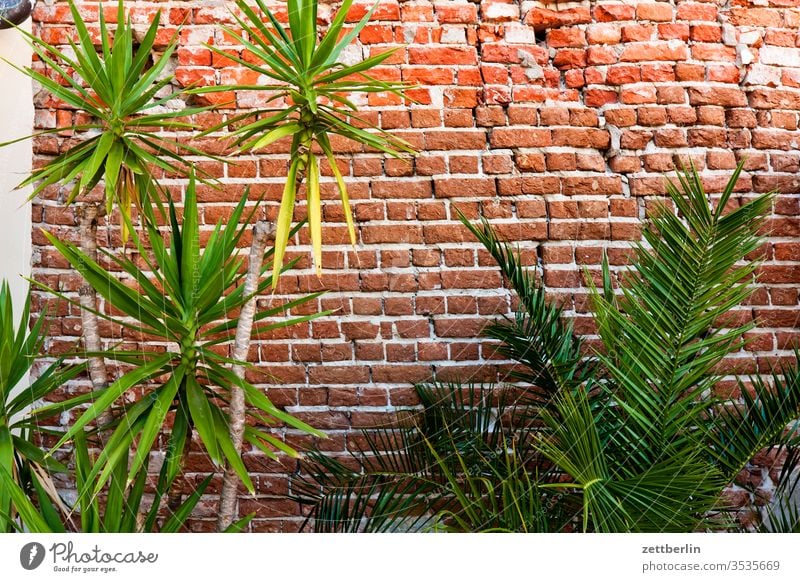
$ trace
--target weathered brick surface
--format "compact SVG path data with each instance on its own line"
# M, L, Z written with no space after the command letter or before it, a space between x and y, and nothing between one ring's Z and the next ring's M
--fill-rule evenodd
M581 266L597 270L603 248L608 248L613 265L623 265L629 240L639 237L640 221L663 192L663 173L672 171L677 159L690 159L701 169L708 188L718 192L737 160L748 159L737 191L741 197L774 189L779 192L761 270L762 287L741 316L760 320L756 341L736 357L729 370L753 373L786 356L798 337L800 266L800 164L798 120L800 109L800 0L736 0L732 2L644 1L558 3L508 0L385 0L347 58L367 55L404 45L377 74L416 83L413 105L378 93L363 103L363 115L413 142L422 152L415 160L396 162L337 140L339 166L347 177L358 223L359 246L350 249L329 171L325 180L326 247L321 281L310 270L308 237L302 232L294 250L303 255L299 270L285 275L278 292L285 294L328 288L317 308L337 310L335 316L263 337L250 352L260 373L251 375L276 402L332 435L322 446L335 453L356 442L350 428L375 423L385 413L414 402L410 383L431 377L500 380L509 368L477 334L493 314L509 312L512 302L489 259L457 221L456 208L472 219L484 212L507 238L518 242L527 263L534 265L577 321L576 329L589 331ZM175 63L178 83L208 85L253 79L234 62L211 53L202 43L211 42L247 59L247 52L234 44L216 24L232 22L223 4L196 1L129 2L135 21L146 23L161 7L164 41L182 25ZM274 219L286 166L287 144L277 143L264 154L202 164L226 184L222 190L200 189L206 225L225 217L248 184L268 201L261 214ZM248 452L259 495L243 510L260 513L253 526L257 531L291 531L297 528L299 508L283 499L294 462L279 464ZM77 235L72 211L61 208L62 194L51 189L34 204L34 276L73 292L80 282L37 231L43 226L69 238ZM37 32L50 42L63 43L71 33L66 5L39 2L35 14ZM61 305L52 327L51 350L67 348L80 329L76 310ZM74 115L43 93L36 96L38 127L51 129ZM239 111L259 103L253 93L227 93L207 98L218 103L233 101ZM69 136L48 136L35 142L38 156L52 155ZM191 142L215 154L230 154L223 142L210 137ZM222 109L196 119L206 127L237 111ZM322 26L328 22L336 5L325 4L319 13ZM189 470L208 470L207 462L198 454ZM291 444L308 445L307 437L285 434ZM350 22L363 15L367 2L354 9ZM179 191L183 182L168 176L165 181ZM87 3L82 10L91 18L97 8Z

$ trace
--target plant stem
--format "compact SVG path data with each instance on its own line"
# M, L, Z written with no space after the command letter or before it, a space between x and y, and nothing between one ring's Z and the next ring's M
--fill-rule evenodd
M98 327L98 318L91 310L97 311L97 295L95 289L87 282L79 289L79 300L81 307L82 334L85 350L90 353L97 353L101 351L101 342ZM97 231L98 219L104 213L101 205L88 203L79 208L80 224L80 250L93 260L97 262ZM94 392L105 389L108 384L108 374L105 363L104 358L99 356L89 356L88 361L88 369ZM98 419L99 426L103 426L112 420L111 412L107 410L102 413Z
M242 307L236 330L232 359L239 361L247 361L256 309L256 298L254 294L258 287L262 263L267 243L275 234L275 228L262 220L253 226L253 236L250 250L248 269L245 279L243 293L245 297L252 296ZM228 465L225 470L220 498L217 530L222 532L233 523L237 498L239 479L235 471ZM229 408L229 434L237 453L241 453L245 423L245 405L244 394L240 386L234 385L231 389L231 398ZM231 369L236 376L243 379L245 370L242 364L234 364Z

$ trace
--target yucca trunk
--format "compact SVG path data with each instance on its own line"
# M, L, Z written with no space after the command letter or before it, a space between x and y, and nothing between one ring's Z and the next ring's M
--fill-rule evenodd
M236 331L232 357L236 361L247 361L256 309L256 297L263 259L268 241L275 236L275 229L266 223L259 221L254 226L247 273L244 284L244 297L251 297L242 307ZM224 531L234 522L238 489L240 480L235 470L229 464L225 470L220 500L217 528L220 532ZM240 454L242 448L246 413L244 391L234 383L231 388L231 398L229 408L229 434L236 451ZM237 377L244 379L244 366L235 363L231 369Z
M86 281L81 287L79 292L81 311L82 335L86 352L96 354L100 352L102 348L97 315L93 312L98 310L96 290ZM97 231L98 221L103 213L103 208L99 205L86 203L79 208L80 220L79 225L80 249L93 260L97 261ZM88 368L93 390L98 392L108 387L108 373L103 356L91 355L88 359ZM112 418L110 411L106 410L98 420L100 425L107 424Z

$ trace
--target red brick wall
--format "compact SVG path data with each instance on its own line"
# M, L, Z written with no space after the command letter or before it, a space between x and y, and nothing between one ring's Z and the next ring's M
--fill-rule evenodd
M356 441L350 429L380 422L388 410L414 404L412 383L432 377L501 380L508 369L478 332L487 320L510 309L510 299L493 264L456 221L455 207L474 218L482 211L507 239L518 242L526 262L539 267L546 283L576 318L578 331L591 332L580 265L597 268L603 249L608 249L612 263L619 266L652 201L663 192L663 174L673 169L676 155L692 158L712 191L720 189L739 158L748 158L738 189L742 194L779 190L759 288L742 316L759 318L757 340L731 361L731 371L748 372L763 369L797 339L800 251L798 121L800 101L800 0L570 2L385 0L350 55L362 56L405 45L379 74L418 83L411 107L378 95L365 104L362 114L415 144L422 152L414 161L387 160L342 143L340 162L346 169L361 241L355 253L347 246L342 213L328 179L323 278L318 281L308 266L283 276L282 293L330 289L317 307L338 310L337 314L265 339L251 349L252 360L271 377L254 376L273 400L331 435L324 448L340 452ZM235 51L216 24L231 21L222 2L128 2L136 20L147 21L161 7L165 40L184 20L175 66L179 83L221 84L247 79L250 73L201 46L206 40ZM279 144L266 155L237 157L237 165L201 162L227 185L220 191L201 191L206 225L226 216L246 186L266 195L265 216L274 218L287 166L286 149ZM243 511L259 511L254 530L291 531L297 528L299 508L285 499L293 463L276 464L254 454L246 454L260 496L243 501ZM73 291L79 283L37 231L42 226L74 238L76 230L72 210L63 209L56 191L35 202L34 273ZM70 31L64 4L38 4L35 13L39 35L60 43ZM62 307L51 344L54 349L80 332L77 312ZM53 109L46 95L37 96L37 124L44 128L66 119L72 112ZM60 140L46 137L36 143L39 156L53 152ZM192 142L214 153L223 153L220 141L210 138ZM207 127L232 111L219 111L196 120ZM252 93L235 96L240 110L255 105ZM192 472L210 469L199 453L190 460ZM308 257L307 237L300 236L298 251ZM291 433L285 437L295 445L307 442ZM325 5L320 18L328 22L332 11Z

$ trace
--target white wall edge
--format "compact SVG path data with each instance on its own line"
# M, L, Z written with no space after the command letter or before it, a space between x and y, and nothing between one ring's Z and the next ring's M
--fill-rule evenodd
M0 278L8 281L11 287L15 308L20 309L28 289L28 282L23 278L31 275L31 232L32 228L31 203L27 200L31 192L30 188L15 190L16 186L29 175L32 165L32 145L29 139L0 149ZM31 80L4 61L0 61L0 143L30 135L33 129L34 111ZM0 30L0 56L20 67L29 66L31 62L31 50L20 33L14 29ZM30 18L21 27L28 31L32 30Z

